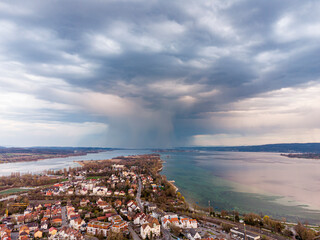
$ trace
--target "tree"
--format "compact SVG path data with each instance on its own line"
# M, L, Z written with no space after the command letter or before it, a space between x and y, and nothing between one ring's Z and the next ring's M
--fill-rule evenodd
M266 215L263 218L263 224L269 228L270 229L271 229L276 232L281 233L284 228L285 227L283 223L279 221L270 219L270 217Z
M281 233L284 228L284 226L281 222L277 221L274 221L273 219L272 224L272 229L276 232Z
M182 230L181 231L181 227L180 229L179 227L172 224L171 223L170 228L172 232L175 236L179 236Z
M110 231L109 232L107 238L107 240L123 240L124 238L123 234L121 233L117 233Z
M228 215L228 212L224 210L222 210L221 213L221 217L224 218Z
M248 213L250 214L246 214L244 218L245 223L249 225L256 226L258 226L259 227L261 223L262 223L261 218L260 216L254 213Z
M283 232L284 235L288 237L292 238L294 234L293 233L291 230L287 229L286 228Z
M298 239L303 240L312 240L315 236L315 234L313 230L309 229L303 225L303 224L299 222L294 228L297 234Z
M95 236L100 240L106 239L105 238L102 232L98 232L100 233Z
M237 223L238 222L240 221L239 212L238 211L234 211L234 219Z
M221 228L222 226L222 230L228 233L229 233L231 229L233 226L231 224L223 223L222 222Z
M265 215L263 218L263 220L264 224L269 225L270 221L270 220L269 216Z

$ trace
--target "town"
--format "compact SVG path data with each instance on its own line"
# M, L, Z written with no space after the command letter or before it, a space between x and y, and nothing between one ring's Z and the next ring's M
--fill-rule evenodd
M149 154L136 156L120 157L108 160L90 161L79 161L80 167L47 172L45 185L32 188L25 192L5 197L0 201L0 212L1 216L0 235L1 239L68 239L72 240L79 239L182 239L207 239L242 239L257 240L261 238L266 239L286 239L294 234L280 222L264 217L263 219L253 214L248 214L241 220L238 213L233 218L225 210L215 214L209 207L208 211L191 209L181 194L174 185L159 173L162 168L162 161L159 154ZM314 237L313 232L301 225L301 236L305 234ZM263 220L265 224L264 228L257 227Z

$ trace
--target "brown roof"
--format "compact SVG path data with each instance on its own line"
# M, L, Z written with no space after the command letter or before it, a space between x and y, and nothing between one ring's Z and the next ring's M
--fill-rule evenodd
M52 219L51 222L56 222L54 223L58 222L62 222L62 219L60 218L54 218L56 219Z

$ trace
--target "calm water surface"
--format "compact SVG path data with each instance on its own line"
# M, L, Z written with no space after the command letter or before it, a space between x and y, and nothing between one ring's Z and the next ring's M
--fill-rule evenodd
M202 151L196 152L162 153L162 158L165 162L162 174L166 175L169 180L175 180L175 184L190 203L196 203L202 206L208 206L209 199L213 208L218 211L223 209L230 210L236 210L240 212L253 212L270 215L277 218L285 217L289 221L303 221L307 220L311 223L320 224L320 160L300 159L294 159L283 157L276 153L248 153ZM100 153L64 158L47 159L42 161L0 164L0 176L9 175L13 172L32 173L39 173L48 169L56 170L71 167L80 166L73 161L86 160L99 160L122 156L152 153L148 150L116 150Z
M175 184L190 203L195 202L203 206L208 206L209 199L212 206L219 211L223 209L231 210L235 209L241 212L253 212L270 215L279 218L286 217L288 221L302 221L307 220L312 223L320 223L320 160L300 159L294 159L281 156L277 153L249 153L227 152L200 151L202 152L186 152L162 154L162 158L166 161L162 173L167 176L169 180L175 180Z

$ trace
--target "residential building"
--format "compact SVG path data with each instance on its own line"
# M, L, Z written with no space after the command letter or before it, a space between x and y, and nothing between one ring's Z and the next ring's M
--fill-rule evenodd
M109 230L112 224L109 222L92 221L88 223L87 228L87 233L89 233L95 235L102 234L106 237Z

